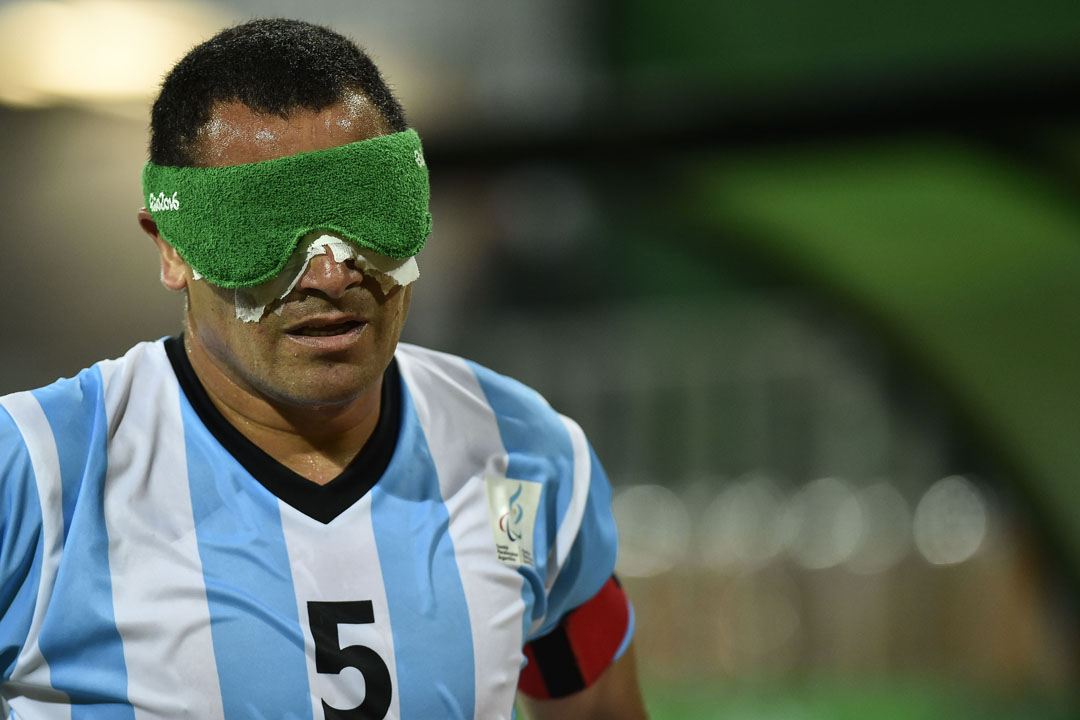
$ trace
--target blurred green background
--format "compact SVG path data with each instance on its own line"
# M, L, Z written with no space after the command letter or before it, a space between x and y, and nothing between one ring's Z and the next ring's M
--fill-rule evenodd
M158 76L188 47L226 24L259 15L288 15L331 24L371 50L424 138L432 174L435 231L424 253L406 339L463 354L531 383L584 427L611 475L622 544L619 571L637 609L637 649L648 702L655 718L1080 718L1080 376L1080 5L1073 0L915 0L906 3L593 0L315 2L84 2L0 2L0 207L5 310L0 316L0 393L39 385L179 328L180 302L157 285L155 253L135 226L149 97Z

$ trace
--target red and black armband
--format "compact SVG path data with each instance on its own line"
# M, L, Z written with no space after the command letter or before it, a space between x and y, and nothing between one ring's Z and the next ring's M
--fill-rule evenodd
M551 632L526 644L524 653L528 661L519 678L519 690L527 696L539 699L558 698L576 693L592 685L616 659L631 631L632 613L627 596L616 578L612 576L590 600L566 614Z

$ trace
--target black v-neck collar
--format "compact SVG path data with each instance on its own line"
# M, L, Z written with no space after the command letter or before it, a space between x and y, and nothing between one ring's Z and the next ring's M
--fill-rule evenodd
M218 441L250 474L279 499L312 518L324 523L329 523L367 493L379 479L389 464L395 450L401 419L401 381L396 359L392 359L383 377L380 415L372 435L358 454L339 476L321 486L304 478L280 463L249 440L224 418L211 401L188 360L181 334L164 340L165 350L183 391L202 422Z

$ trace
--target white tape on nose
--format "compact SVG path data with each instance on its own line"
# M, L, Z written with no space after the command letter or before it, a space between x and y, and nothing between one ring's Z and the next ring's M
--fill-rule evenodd
M275 301L284 299L295 287L306 271L311 260L318 255L329 253L338 264L352 259L357 268L377 281L385 294L395 285L406 286L419 278L419 269L414 257L398 260L362 248L337 236L316 232L306 236L278 275L264 283L248 288L235 289L236 317L245 322L258 322L263 316L268 306Z

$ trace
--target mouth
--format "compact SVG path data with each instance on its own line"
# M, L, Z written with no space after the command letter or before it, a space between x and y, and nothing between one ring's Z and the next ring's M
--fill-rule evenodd
M285 335L293 342L318 352L340 352L352 348L368 335L365 331L369 323L362 316L336 314L308 317L285 330Z
M362 326L364 323L354 320L330 324L313 324L300 326L287 331L287 334L302 337L331 337L345 335L354 330Z

